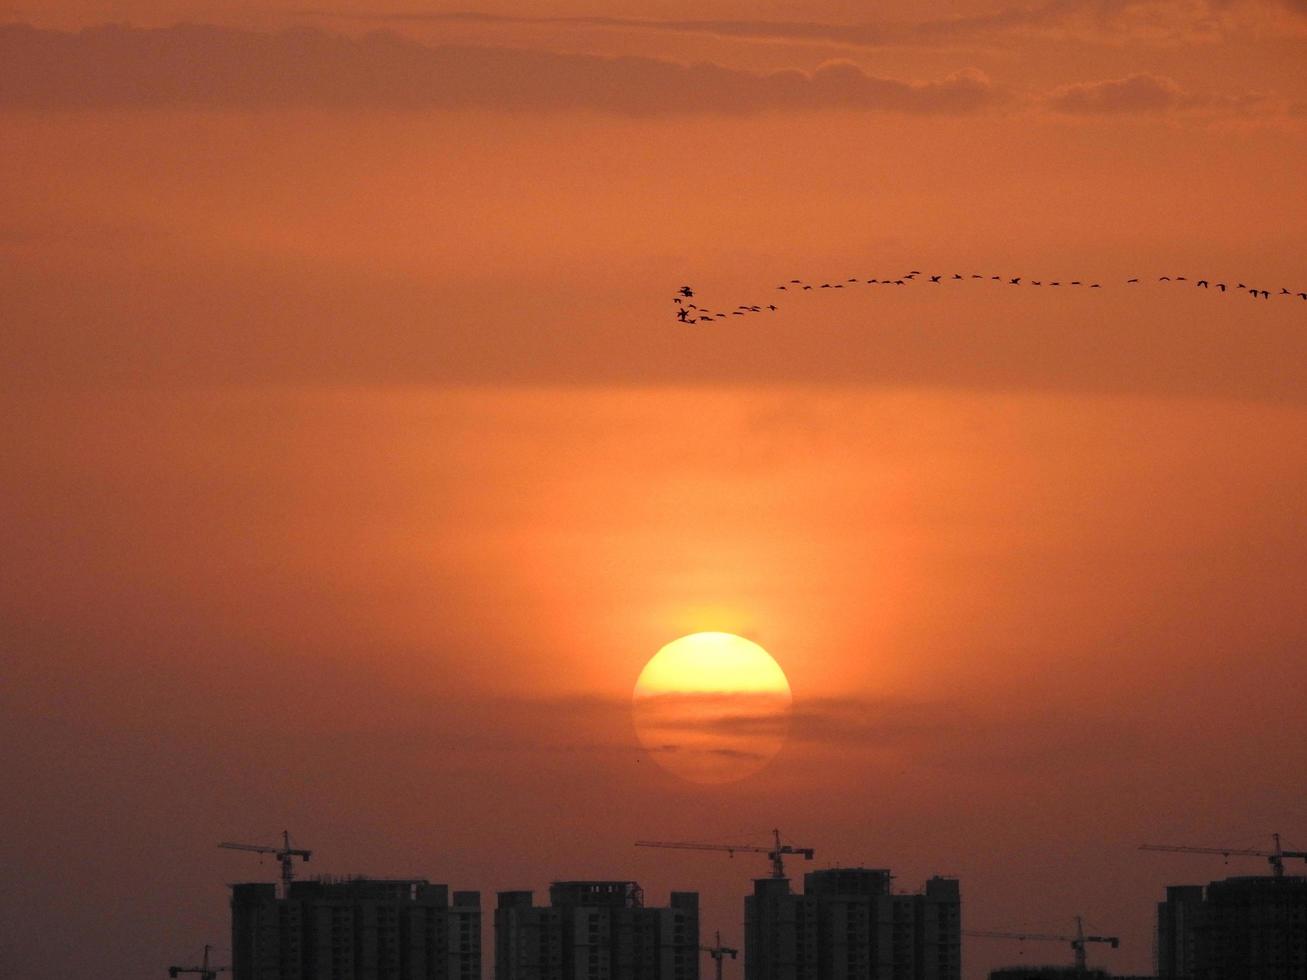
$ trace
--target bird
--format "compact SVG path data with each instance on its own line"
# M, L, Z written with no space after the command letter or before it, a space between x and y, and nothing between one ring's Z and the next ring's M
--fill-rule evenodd
M1182 276L1177 276L1175 281L1186 281L1186 277Z
M680 304L683 302L681 297L679 296L675 296L674 298L673 296L673 301L678 304Z
M1077 286L1081 285L1081 281L1072 281L1070 285Z
M1061 285L1060 281L1055 281L1051 283L1051 286L1059 286Z
M1307 292L1300 292L1296 295L1300 298L1307 301Z
M1094 283L1088 288L1101 288L1101 285L1098 283Z
M996 281L1001 281L1001 277L997 275L993 275L995 276L991 276L991 280Z
M699 318L700 322L710 322L713 317L707 316L702 316Z
M1136 278L1131 278L1126 281L1129 283L1138 283L1140 279Z
M846 280L846 281L850 283L857 283L859 280L856 278L850 278Z
M930 278L930 282L935 283L939 283L942 277L938 275L931 275Z
M805 290L809 290L813 289L813 286L809 285L804 285L803 288Z
M1021 282L1021 277L1015 277L1010 280L1010 284L1019 285Z
M959 280L963 279L963 275L955 273L952 277L955 280Z
M1161 276L1163 277L1159 277L1159 281L1171 281L1171 278L1168 276Z
M770 305L766 308L770 311L774 311L773 312L779 308L777 306L773 304L768 304Z
M1032 281L1032 285L1038 286L1042 286L1043 285L1042 281Z
M785 290L787 289L786 285L780 285L776 288L779 290Z
M823 283L821 287L822 288L831 288L831 284L829 283Z
M1224 283L1217 283L1217 287L1221 292L1225 292L1228 286Z
M792 284L800 284L802 280L798 279L793 279L789 281Z
M874 279L870 279L866 280L867 285L868 284L875 284L879 281L878 280L873 278Z
M682 286L679 291L681 295L687 297L691 297L695 295L691 287L687 285L688 286Z
M1209 284L1207 280L1197 280L1196 286L1204 288L1208 288Z

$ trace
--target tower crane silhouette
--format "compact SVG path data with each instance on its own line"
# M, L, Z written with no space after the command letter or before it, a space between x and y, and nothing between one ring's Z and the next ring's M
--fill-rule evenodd
M783 855L800 855L806 860L812 860L815 849L782 844L779 830L773 829L773 846L740 845L694 842L637 841L634 846L689 850L725 851L733 858L735 852L766 854L772 863L771 878L785 878Z
M715 962L715 980L722 980L723 974L723 958L728 955L733 959L737 958L739 950L735 948L726 947L722 945L720 932L715 932L715 942L713 946L700 945L699 949L710 954Z
M1073 951L1076 974L1083 974L1087 972L1087 962L1086 947L1088 943L1107 943L1114 949L1119 947L1120 941L1118 937L1110 936L1086 935L1084 931L1082 917L1076 916L1076 931L1074 935L966 930L963 935L975 938L1013 939L1023 941L1053 941L1069 943Z
M1180 845L1142 844L1139 850L1188 853L1219 854L1226 858L1233 856L1250 856L1266 858L1271 867L1273 876L1281 879L1284 875L1284 858L1290 858L1307 860L1307 851L1285 850L1281 847L1280 833L1273 833L1273 850L1237 848L1200 847Z
M282 831L283 842L281 847L275 846L227 842L218 843L220 848L275 855L281 865L281 879L283 887L283 897L289 897L289 889L293 876L293 859L297 857L308 863L311 857L311 850L295 848L291 846L288 831Z
M213 947L206 943L203 954L202 965L186 967L180 966L171 966L168 971L171 978L177 978L180 974L189 973L199 974L200 980L216 980L218 972L231 972L231 967L226 965L222 966L216 966L210 965L210 954Z

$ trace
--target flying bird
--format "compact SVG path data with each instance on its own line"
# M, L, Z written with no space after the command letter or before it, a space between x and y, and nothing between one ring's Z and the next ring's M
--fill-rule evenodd
M688 286L682 286L679 291L680 295L687 297L693 297L694 293L691 287L687 285Z
M930 282L935 283L939 283L941 279L941 275L931 275L930 278Z

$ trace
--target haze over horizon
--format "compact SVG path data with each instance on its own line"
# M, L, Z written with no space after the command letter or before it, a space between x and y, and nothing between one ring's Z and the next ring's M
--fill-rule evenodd
M490 3L472 9L356 0L272 8L207 0L11 0L0 13L0 408L0 665L5 888L0 889L0 973L36 980L86 973L135 980L227 939L226 882L274 879L276 866L214 846L289 831L316 854L305 872L414 875L483 893L583 877L637 879L651 895L700 890L703 934L741 941L742 899L764 860L636 850L635 839L759 840L775 826L827 865L888 866L907 889L938 873L961 877L964 927L1063 932L1077 914L1124 941L1090 959L1120 973L1149 969L1153 904L1168 885L1262 872L1261 864L1136 852L1144 840L1221 845L1307 844L1307 812L1289 778L1307 759L1302 571L1307 560L1307 305L1171 289L1085 291L923 287L778 300L777 282L922 270L1102 280L1179 274L1306 288L1307 9L1300 0L1054 0L1038 4L695 0ZM647 660L672 639L699 630L733 631L766 647L794 694L785 743L765 768L735 783L694 785L654 765L632 729L631 693ZM776 314L690 328L672 321L671 294L683 282L721 301L777 301ZM1021 958L1014 946L967 944L967 980ZM1024 959L1070 960L1053 946L1027 948Z

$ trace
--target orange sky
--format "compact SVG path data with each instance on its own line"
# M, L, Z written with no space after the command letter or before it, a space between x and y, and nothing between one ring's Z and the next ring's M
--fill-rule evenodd
M273 14L263 4L15 1L0 32L0 411L0 652L0 821L9 886L0 890L0 971L33 978L148 976L227 935L224 882L273 873L212 845L292 829L321 871L420 875L485 892L587 875L704 891L704 928L741 940L740 899L760 864L633 850L636 838L749 838L776 825L827 863L890 865L908 888L937 872L961 875L967 927L1063 931L1076 913L1125 942L1104 964L1143 972L1150 962L1151 908L1165 884L1221 877L1220 862L1135 853L1142 840L1255 845L1277 829L1302 847L1304 811L1290 780L1304 765L1301 571L1307 558L1307 303L1122 282L1185 273L1306 289L1307 11L1300 2L1120 0L1010 8L989 4L728 3L512 3L463 9L346 2ZM790 741L767 770L740 783L704 789L661 772L638 747L627 700L645 660L678 634L730 629L764 644L786 669L795 697ZM768 302L789 277L869 277L911 269L1101 280L1109 288L1072 294L978 283L786 297L774 316L676 330L669 291L690 281L713 303ZM1019 959L1016 948L969 944L966 975Z

